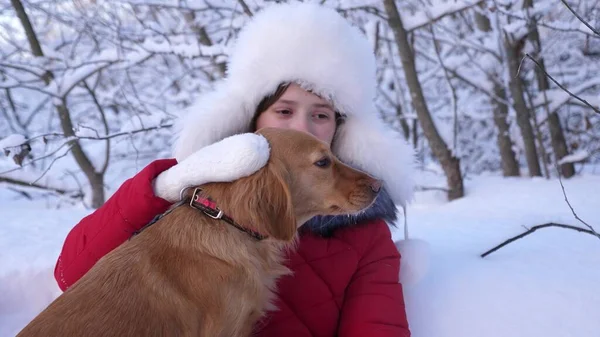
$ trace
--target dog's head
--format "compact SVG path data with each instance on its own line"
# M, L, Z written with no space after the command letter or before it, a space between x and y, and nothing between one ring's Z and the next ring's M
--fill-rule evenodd
M308 133L286 129L264 128L256 132L265 137L270 144L271 150L268 163L253 175L239 179L230 183L212 183L203 186L204 191L215 200L221 209L240 224L277 240L292 241L300 225L317 215L336 215L357 213L371 205L377 196L382 182L362 172L349 167L338 160L332 153L329 146Z
M258 198L262 213L268 216L264 229L277 239L286 240L292 239L298 227L316 215L336 215L357 213L369 207L376 198L381 187L381 182L365 173L354 169L344 164L334 156L328 145L308 133L285 129L266 128L256 131L267 139L271 147L269 163L260 171L252 177L265 187L246 196L250 198Z

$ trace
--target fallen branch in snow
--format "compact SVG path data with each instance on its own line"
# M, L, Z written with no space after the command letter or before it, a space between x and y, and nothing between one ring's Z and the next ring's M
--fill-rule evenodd
M592 109L597 113L600 114L600 110L592 105L590 103L576 95L572 93L558 82L550 75L546 72L544 68L531 56L527 53L526 52L526 57L532 60L540 70L558 86L572 97L582 102Z
M554 223L547 223L545 224L537 225L530 228L525 232L509 239L496 246L491 249L480 255L483 258L505 246L512 242L513 242L526 236L533 233L539 229L550 227L556 227L575 230L581 232L589 234L598 237L600 240L600 236L596 233L594 231L579 227L570 225Z
M563 185L558 166L555 167L558 173L559 180L565 200L571 211L576 219L586 226L588 229L580 227L569 225L553 223L548 223L534 226L530 228L525 232L509 239L489 250L480 255L483 258L490 254L507 245L534 232L539 229L549 227L557 227L575 230L581 232L589 234L594 236L600 239L600 234L595 231L593 227L584 221L578 216L570 203L568 199Z
M564 186L562 182L562 180L560 172L558 166L555 166L558 176L560 185L561 185L562 190L564 198L571 211L575 218L587 227L589 228L589 229L593 234L594 235L600 239L600 234L597 233L592 226L587 223L580 218L579 217L570 203L567 197Z
M600 36L600 32L592 27L589 23L588 23L579 15L569 6L565 0L561 0L561 1L577 18L578 19L589 29L597 35Z

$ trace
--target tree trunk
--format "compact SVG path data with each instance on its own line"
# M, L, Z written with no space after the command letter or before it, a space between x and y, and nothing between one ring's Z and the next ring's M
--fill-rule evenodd
M556 112L552 112L547 115L547 120L551 137L551 142L557 165L559 160L568 155L568 149L563 131L558 114ZM562 175L567 178L573 177L575 173L574 163L565 163L560 166L560 170Z
M404 134L404 138L408 141L410 140L410 128L404 116L401 105L400 104L396 104L395 108L396 112L396 115L399 121Z
M551 140L551 144L557 166L559 160L568 155L568 149L559 117L557 112L549 112L547 104L545 107L547 114L547 119ZM548 78L544 75L545 65L541 52L541 42L535 19L530 18L529 25L529 33L528 37L534 47L533 55L537 60L540 66L541 67L535 67L535 72L539 91L542 92L549 89L549 85ZM562 176L569 178L575 175L574 163L566 163L559 166ZM524 7L533 7L533 0L524 0Z
M532 119L535 131L536 138L538 143L540 154L542 159L541 163L544 171L544 175L548 180L550 177L547 161L548 155L545 148L543 141L543 134L539 123L538 122L536 113L534 112ZM529 100L531 105L533 105L530 95L528 95Z
M511 43L508 36L505 36L503 40L507 59L509 75L509 84L511 95L513 99L513 104L517 117L517 123L521 132L525 149L527 163L530 176L542 176L537 150L535 143L535 137L531 123L530 113L525 101L522 79L518 73L520 61L520 47L516 44Z
M413 118L411 127L413 138L412 137L413 148L416 149L418 148L418 143L419 139L418 134L418 122L415 118L414 120Z
M516 155L513 149L513 143L509 135L509 125L506 119L508 115L508 106L495 100L491 100L494 107L493 116L494 114L494 120L497 130L497 143L501 157L502 164L503 176L507 177L512 176L520 176L520 170L518 162L516 159ZM506 100L506 92L504 87L496 83L494 85L494 92L497 97Z
M75 138L71 116L66 103L66 98L63 97L60 102L55 104L59 116L61 127L65 136L73 139L68 142L71 147L71 152L75 160L86 176L90 184L92 192L92 208L99 208L104 202L104 193L103 174L97 173L93 165L83 150L78 139ZM44 54L36 34L24 8L20 0L11 0L11 3L26 33L33 56L43 57ZM47 72L43 77L44 82L48 85L54 78L53 72Z
M103 174L96 172L95 168L83 150L78 140L74 139L68 142L72 146L71 151L75 160L86 176L90 184L92 192L92 202L91 206L94 208L99 208L105 202L104 193ZM54 105L57 109L64 135L68 138L76 138L70 114L65 100L64 98L59 105Z
M489 100L493 107L494 122L497 129L497 144L500 153L502 165L503 176L507 177L512 176L520 176L520 170L516 155L513 149L513 144L509 134L509 125L507 121L508 111L509 110L507 105L496 100ZM475 19L477 26L480 31L487 32L491 32L491 24L488 18L478 12L475 12ZM508 101L505 88L494 79L490 79L494 84L494 95L503 100ZM479 6L483 7L484 3Z
M454 156L448 148L438 131L428 109L417 74L413 52L408 41L408 37L394 0L384 0L384 4L390 27L393 31L409 89L411 93L413 107L415 110L424 133L428 141L434 155L441 164L446 176L449 189L448 194L448 199L453 200L464 196L464 188L459 159Z

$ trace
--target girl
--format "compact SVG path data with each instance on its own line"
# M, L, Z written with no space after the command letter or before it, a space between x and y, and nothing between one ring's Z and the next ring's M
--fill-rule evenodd
M279 279L277 307L255 326L256 336L410 336L404 305L402 286L399 282L400 256L392 240L387 222L396 221L398 205L404 206L412 194L412 153L409 145L379 119L374 104L376 85L375 58L368 42L359 30L352 26L332 9L310 4L296 3L272 6L256 14L240 33L229 60L227 76L199 101L178 123L173 159L156 160L123 184L105 204L74 227L67 237L55 269L55 276L60 287L64 290L74 283L104 255L116 247L176 201L182 188L212 181L230 181L250 174L261 168L268 158L268 147L250 132L266 126L295 129L307 132L329 144L340 160L383 180L384 184L381 194L370 209L359 215L313 218L301 227L298 248L288 254L287 265L295 274Z

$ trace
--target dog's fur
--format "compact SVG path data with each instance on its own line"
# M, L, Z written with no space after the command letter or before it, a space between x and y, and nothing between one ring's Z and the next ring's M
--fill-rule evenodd
M377 196L380 182L339 162L324 143L305 133L290 130L264 129L257 132L265 135L271 146L271 156L266 166L251 176L229 183L212 183L201 186L204 194L217 202L218 207L238 223L268 236L265 240L260 241L220 220L215 220L188 206L178 207L155 223L99 260L91 270L52 303L19 333L18 337L51 336L249 336L254 324L268 308L273 297L277 278L290 272L283 264L284 249L292 247L298 226L314 216L355 213L367 208ZM332 163L323 167L314 164L326 158Z

